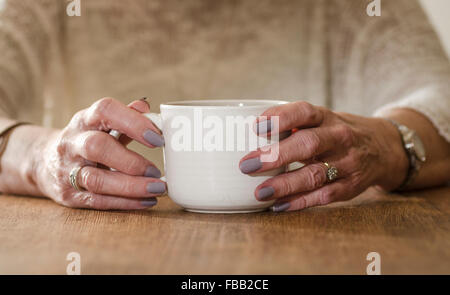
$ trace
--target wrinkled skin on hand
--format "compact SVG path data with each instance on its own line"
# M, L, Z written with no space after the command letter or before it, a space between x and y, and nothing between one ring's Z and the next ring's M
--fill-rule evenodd
M255 197L261 201L277 200L272 209L276 211L292 211L319 205L325 205L332 202L348 200L356 196L372 185L377 185L386 190L390 190L399 186L405 178L408 164L398 131L390 122L380 118L369 118L343 113L334 112L322 107L317 107L302 101L269 108L257 120L258 126L271 126L269 122L261 122L274 116L279 116L279 132L289 131L293 129L298 130L279 143L279 156L275 162L262 162L259 169L245 172L251 174L266 171L298 161L306 164L302 168L273 177L260 184L255 190ZM242 171L246 160L261 157L262 150L257 150L246 155L239 163ZM338 177L331 181L327 178L328 167L323 162L338 169ZM269 127L266 133L259 131L260 136L269 136L272 132Z
M96 102L90 107L75 114L68 125L62 130L54 130L41 148L43 153L41 159L36 166L36 175L37 183L41 191L58 203L69 207L101 209L99 210L118 209L126 210L147 208L157 204L156 197L164 193L167 185L158 178L162 175L152 162L125 147L132 140L136 140L151 148L156 147L146 139L146 133L162 139L161 133L142 113L149 112L150 108L147 102L142 100L133 102L128 107L113 98L105 98ZM82 191L74 190L69 181L69 174L75 167L82 167L78 174L78 183ZM117 140L107 133L114 129L122 133L121 137Z

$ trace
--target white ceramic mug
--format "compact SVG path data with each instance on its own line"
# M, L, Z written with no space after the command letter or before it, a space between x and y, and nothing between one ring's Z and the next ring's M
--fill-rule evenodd
M273 106L288 103L284 101L268 100L200 100L196 101L188 101L172 102L160 105L160 114L146 114L162 132L165 140L164 153L164 168L169 197L176 203L189 211L208 213L241 213L263 211L272 205L274 201L262 202L255 199L254 192L257 186L267 179L284 171L285 167L251 176L242 173L239 168L240 159L256 147L269 146L274 140L270 142L257 136L253 128L243 130L242 121L253 124L256 117L260 115L267 109ZM255 143L255 139L262 142Z

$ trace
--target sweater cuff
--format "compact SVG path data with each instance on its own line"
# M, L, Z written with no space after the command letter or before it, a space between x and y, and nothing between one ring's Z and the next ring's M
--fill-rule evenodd
M409 108L421 113L429 119L438 131L440 135L444 137L448 143L450 141L450 92L440 90L435 87L426 87L428 88L423 88L414 92L400 100L385 105L373 112L375 117L381 117L389 110L400 108Z

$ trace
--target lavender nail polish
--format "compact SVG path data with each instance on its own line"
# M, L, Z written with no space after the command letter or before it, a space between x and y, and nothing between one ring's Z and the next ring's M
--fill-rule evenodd
M159 169L153 166L148 166L145 171L144 176L154 178L159 178L161 177L161 173Z
M148 193L160 194L165 192L166 190L166 188L165 183L161 182L152 182L148 183L146 188Z
M257 130L257 134L262 134L269 133L272 129L272 122L269 118L269 120L262 121L257 124L256 128Z
M288 210L290 206L290 203L279 203L281 204L276 204L271 207L273 208L271 208L273 212L282 212Z
M151 130L146 130L143 135L144 139L153 146L160 147L164 145L164 138L160 135Z
M246 173L251 173L258 170L262 167L262 163L259 158L252 158L242 162L239 167L242 172L248 174Z
M259 190L257 194L258 200L262 201L267 199L274 195L274 188L272 186L268 186L260 189Z
M151 207L157 204L157 202L156 198L152 198L150 199L149 199L141 201L141 205L145 207Z

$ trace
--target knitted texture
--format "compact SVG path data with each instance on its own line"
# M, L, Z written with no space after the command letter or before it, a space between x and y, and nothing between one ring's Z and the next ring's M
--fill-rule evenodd
M126 103L144 96L150 97L154 112L161 102L180 99L227 98L305 100L337 110L365 115L370 115L383 106L376 114L381 115L384 108L409 107L421 112L431 120L446 139L450 141L450 69L449 62L435 33L418 3L411 0L382 0L382 16L370 17L366 14L367 0L241 0L231 1L191 0L187 1L169 0L80 0L82 16L67 17L66 6L70 1L50 0L0 0L0 109L3 114L18 119L55 127L63 127L78 110L87 107L101 97L112 96Z

